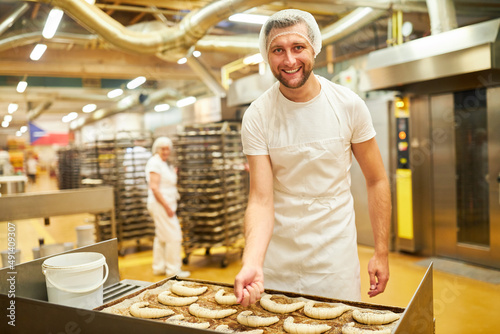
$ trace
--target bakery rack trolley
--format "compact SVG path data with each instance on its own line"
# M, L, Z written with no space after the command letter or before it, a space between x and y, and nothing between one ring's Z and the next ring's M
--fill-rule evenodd
M95 142L87 143L83 150L86 164L81 169L86 172L82 175L82 184L86 186L94 186L99 184L110 185L114 187L118 245L120 254L124 252L124 243L131 241L139 245L145 239L151 241L154 237L154 224L147 210L147 186L145 176L145 166L151 155L152 136L148 133L129 131L121 131L113 134L102 134ZM101 217L98 232L101 240L107 239L110 232L109 217Z
M205 255L210 255L210 248L225 246L226 251L221 262L221 267L225 268L228 264L228 253L235 250L241 253L242 248L237 246L243 235L243 223L248 195L248 175L244 168L245 160L242 150L240 135L240 123L228 122L183 126L179 127L174 144L178 170L178 189L180 197L177 213L183 232L183 245L185 256L182 263L187 264L191 253L194 249L205 248Z
M80 152L78 148L74 147L65 147L67 148L62 148L57 151L57 172L56 170L58 185L58 189L71 189L80 188L80 167L81 163L80 158Z

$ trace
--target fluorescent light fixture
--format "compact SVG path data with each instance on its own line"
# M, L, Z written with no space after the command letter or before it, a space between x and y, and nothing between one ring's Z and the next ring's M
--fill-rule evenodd
M97 107L96 104L88 104L86 105L82 108L82 111L85 113L90 113L96 110Z
M176 105L180 108L183 107L190 105L196 102L196 97L192 96L190 96L177 101Z
M243 59L243 63L247 65L251 65L256 64L263 62L263 59L261 54L259 53L251 56L249 56Z
M53 8L49 13L48 17L43 30L42 32L42 36L47 39L51 39L55 34L59 25L61 20L64 13L61 9Z
M26 81L22 80L24 81L20 81L17 86L16 90L18 93L22 93L26 90L27 86L28 85Z
M119 101L118 100L117 106L120 110L124 110L130 108L135 102L137 97L132 95L128 95L130 96L126 96Z
M78 113L74 112L72 112L62 118L62 120L65 124L66 123L70 122L74 120L78 117Z
M47 45L43 44L37 44L33 50L30 55L30 59L34 61L36 61L40 59L46 50L47 49Z
M128 83L127 86L128 89L134 89L140 86L144 83L146 82L146 78L143 76L139 76Z
M154 110L157 112L161 112L166 111L170 109L170 105L168 104L159 104L154 107Z
M1 125L3 128L7 128L9 126L9 122L3 121L1 124Z
M118 88L119 89L115 89L109 92L108 91L107 97L111 99L122 95L123 94L123 90Z
M248 14L238 13L240 14L234 14L229 17L229 21L236 22L246 23L255 24L261 24L261 25L265 23L269 17L269 16L264 15Z
M187 61L187 57L186 59L185 57L180 59L176 62L181 65L181 64L185 64Z
M193 56L196 57L196 58L201 56L201 52L197 50L196 49L193 53Z
M28 129L28 127L26 126L21 126L20 131L21 133L25 133Z
M9 123L11 122L13 117L11 116L13 115L5 115L4 117L4 121L5 121Z
M11 114L12 114L18 110L18 104L14 103L10 103L8 106L8 113Z

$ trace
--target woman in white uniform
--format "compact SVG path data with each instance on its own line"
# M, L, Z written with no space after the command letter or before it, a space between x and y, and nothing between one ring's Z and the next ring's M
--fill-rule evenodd
M371 221L375 240L375 252L368 266L370 281L369 295L374 296L384 291L389 277L388 256L388 236L391 209L389 184L376 141L370 114L364 102L350 90L313 74L314 59L321 49L321 35L317 23L309 13L297 10L284 10L273 15L263 26L260 35L260 52L279 81L250 105L244 115L242 131L243 150L249 162L250 182L250 194L245 219L245 234L246 242L242 268L235 280L235 293L240 303L245 306L257 301L264 288L268 288L349 300L360 300L360 275L353 204L350 186L351 151L355 155L366 178Z
M179 196L177 189L177 175L175 169L167 163L169 157L172 149L172 143L170 139L166 137L159 137L155 141L152 147L153 156L148 161L145 169L146 177L149 186L147 207L155 223L155 236L153 246L153 273L156 275L165 275L169 276L174 275L184 278L188 277L191 273L181 270L182 260L181 256L182 238L182 232L178 219L176 215L177 203Z

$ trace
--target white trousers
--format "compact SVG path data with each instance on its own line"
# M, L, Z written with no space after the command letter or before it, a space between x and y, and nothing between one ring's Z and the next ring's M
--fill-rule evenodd
M148 203L148 209L155 223L155 236L153 246L153 262L152 267L154 273L164 273L168 276L177 274L181 271L182 261L181 255L182 243L182 233L177 216L169 217L163 207L155 201L156 202Z
M178 274L181 270L182 261L181 258L181 242L162 242L155 236L153 246L153 262L152 267L154 273L164 273L168 276Z

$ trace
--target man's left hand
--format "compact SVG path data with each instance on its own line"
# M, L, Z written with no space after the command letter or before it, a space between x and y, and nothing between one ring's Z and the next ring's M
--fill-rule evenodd
M370 260L368 264L368 270L370 281L370 289L367 294L371 297L373 297L385 291L387 283L389 279L389 271L388 256L380 256L374 255Z

